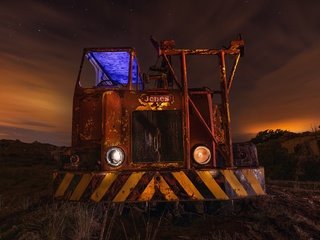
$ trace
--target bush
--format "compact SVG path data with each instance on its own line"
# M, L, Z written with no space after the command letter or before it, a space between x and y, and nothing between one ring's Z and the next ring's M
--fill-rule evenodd
M320 159L310 155L306 155L306 153L301 153L289 154L286 148L281 147L281 143L293 137L305 136L306 133L297 134L284 130L276 129L278 130L266 130L258 133L256 137L251 140L252 142L256 143L260 165L265 166L266 178L282 180L296 180L296 179L308 181L320 181Z
M295 178L296 166L297 160L293 157L289 155L286 149L282 148L280 142L277 140L272 140L265 143L261 143L257 145L258 156L260 164L265 167L266 175L267 178L274 179L290 180Z

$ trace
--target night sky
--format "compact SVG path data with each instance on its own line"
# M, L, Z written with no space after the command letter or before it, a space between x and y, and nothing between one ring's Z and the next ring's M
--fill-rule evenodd
M245 41L245 56L241 59L231 93L231 123L235 141L248 140L260 130L280 128L298 132L307 131L320 124L320 1L267 1L248 0L180 1L96 1L71 1L1 0L0 11L0 104L0 139L18 139L29 142L35 141L46 142L61 145L70 145L72 99L74 87L83 47L107 47L132 46L136 48L142 72L156 61L155 51L149 41L149 36L153 35L158 39L174 39L178 48L220 48L227 45L241 32ZM200 69L196 81L203 86L210 85L211 78L206 75L202 77ZM212 66L216 67L218 63L214 62Z

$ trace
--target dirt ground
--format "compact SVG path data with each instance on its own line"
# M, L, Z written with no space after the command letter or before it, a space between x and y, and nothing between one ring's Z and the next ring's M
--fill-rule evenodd
M275 185L267 186L267 196L237 201L214 202L209 204L162 204L156 206L128 205L109 205L105 203L98 204L54 202L51 196L51 179L52 165L29 165L13 164L0 166L0 240L65 239L120 239L201 239L205 240L220 239L320 239L320 191L305 191L301 190L297 191Z
M204 213L184 212L180 216L168 217L168 213L162 220L155 239L320 239L320 193L305 192L301 191L297 192L287 189L280 188L275 186L268 186L268 196L242 201L216 203L212 206L205 205Z
M211 214L209 213L202 215L195 215L187 218L188 223L182 227L163 226L163 230L159 230L159 239L320 239L320 193L293 192L295 191L270 186L268 189L268 196L244 201L239 201L231 203L224 203ZM175 234L172 234L174 230Z
M268 186L268 196L232 202L217 202L212 204L184 205L166 205L150 206L143 209L141 205L133 206L114 206L105 204L95 205L86 204L54 203L50 195L50 191L43 189L35 194L15 196L11 191L9 196L3 191L1 195L0 234L0 240L11 239L125 239L200 239L206 240L217 239L320 239L320 192L313 192L295 191L274 186Z

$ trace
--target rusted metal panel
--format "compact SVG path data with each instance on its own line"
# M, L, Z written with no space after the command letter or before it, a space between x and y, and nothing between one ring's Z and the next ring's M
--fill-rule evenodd
M131 170L136 168L141 169L152 168L162 166L160 167L168 168L180 166L184 162L184 158L182 163L169 162L161 163L157 162L149 163L142 162L139 164L133 162L132 155L132 147L134 143L132 140L132 130L133 126L132 119L133 113L137 111L174 111L181 110L181 94L177 91L164 91L160 92L156 91L150 91L141 93L133 91L109 91L104 94L103 100L104 102L103 106L104 112L103 123L103 135L101 153L102 170L114 169L104 161L104 155L110 147L119 146L125 150L126 158L125 162L121 167L121 169L129 169Z
M86 169L90 170L97 169L99 160L100 162L100 152L102 135L102 131L101 124L96 124L102 122L102 93L98 91L94 91L90 89L81 90L76 92L74 98L73 110L72 133L72 143L71 154L76 154L80 157L80 161L76 168L79 169ZM64 166L68 167L68 164Z
M256 146L253 143L249 142L245 142L241 143L235 143L233 144L234 162L235 166L240 167L258 166L259 164L257 150Z
M117 91L108 91L104 93L103 100L103 109L104 116L102 124L103 128L103 141L105 146L110 146L127 145L129 139L123 139L127 136L128 130L128 125L129 117L128 110L123 108L123 100L120 95L122 95Z

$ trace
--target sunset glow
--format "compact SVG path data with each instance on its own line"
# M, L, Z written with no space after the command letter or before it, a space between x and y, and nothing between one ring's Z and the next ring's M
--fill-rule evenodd
M261 123L254 125L250 126L244 129L244 131L250 133L255 134L259 132L267 129L271 129L275 130L278 129L287 130L293 132L297 132L312 131L312 128L317 127L316 123L319 122L317 119L287 119L289 120L285 120L274 122Z

